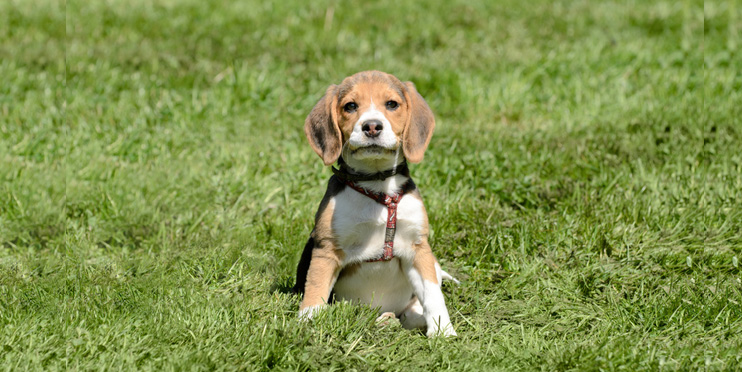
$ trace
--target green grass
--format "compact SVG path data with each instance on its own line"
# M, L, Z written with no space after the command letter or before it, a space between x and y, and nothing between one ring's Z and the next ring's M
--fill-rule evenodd
M742 368L742 287L739 263L742 258L742 39L742 6L736 1L430 1L424 5L402 0L349 4L336 1L233 2L154 1L9 0L0 4L0 370L446 370L730 370ZM443 288L459 338L430 340L418 332L374 325L374 309L340 304L308 324L297 321L298 298L286 292L330 172L308 146L302 131L304 118L328 84L365 69L380 69L414 82L436 114L438 125L424 162L411 168L430 212L432 247L443 266L463 283Z

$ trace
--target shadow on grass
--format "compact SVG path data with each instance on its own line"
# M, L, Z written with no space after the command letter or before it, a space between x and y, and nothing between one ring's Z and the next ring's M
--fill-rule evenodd
M292 276L282 276L284 277L277 278L271 286L270 289L271 293L294 294L299 294L294 291L294 286L295 278Z

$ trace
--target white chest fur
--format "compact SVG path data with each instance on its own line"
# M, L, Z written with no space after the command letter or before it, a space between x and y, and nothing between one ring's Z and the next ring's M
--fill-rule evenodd
M335 196L335 208L332 221L332 229L339 247L345 252L344 265L376 258L382 254L388 213L387 207L348 187ZM423 206L422 201L411 195L404 195L397 206L397 224L394 242L394 253L396 257L411 259L413 256L412 245L420 242L420 235L423 230L426 217Z
M421 241L421 234L425 227L426 217L422 201L413 195L406 195L401 198L397 208L396 232L394 237L393 260L384 262L363 263L368 260L378 258L383 252L388 212L387 207L351 188L348 187L334 197L334 212L332 222L332 229L338 245L344 252L344 266L356 263L362 263L350 276L342 276L336 283L334 288L337 299L348 300L378 306L382 312L390 311L397 314L407 307L413 295L413 288L402 267L401 261L410 262L414 257L413 245ZM362 183L362 186L370 190L392 194L406 178L394 177L386 181Z

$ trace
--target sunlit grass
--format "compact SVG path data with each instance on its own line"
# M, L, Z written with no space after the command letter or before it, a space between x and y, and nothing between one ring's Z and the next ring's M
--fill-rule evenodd
M734 2L441 1L381 1L354 5L332 1L231 2L173 1L65 2L38 0L0 2L0 307L0 368L7 370L261 370L275 368L291 370L734 370L741 362L742 157L740 153L742 65L739 55L741 7ZM411 168L430 215L432 246L443 266L463 283L443 287L458 339L426 339L422 333L374 325L374 310L340 303L309 324L297 321L298 298L286 293L330 172L308 146L302 132L303 119L328 85L366 68L382 70L414 82L437 116L437 129L424 162Z

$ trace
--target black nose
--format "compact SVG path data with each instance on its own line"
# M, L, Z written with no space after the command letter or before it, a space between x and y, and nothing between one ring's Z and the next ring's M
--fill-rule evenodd
M383 128L382 123L378 120L369 120L364 122L362 126L362 130L367 137L374 138L379 136Z

